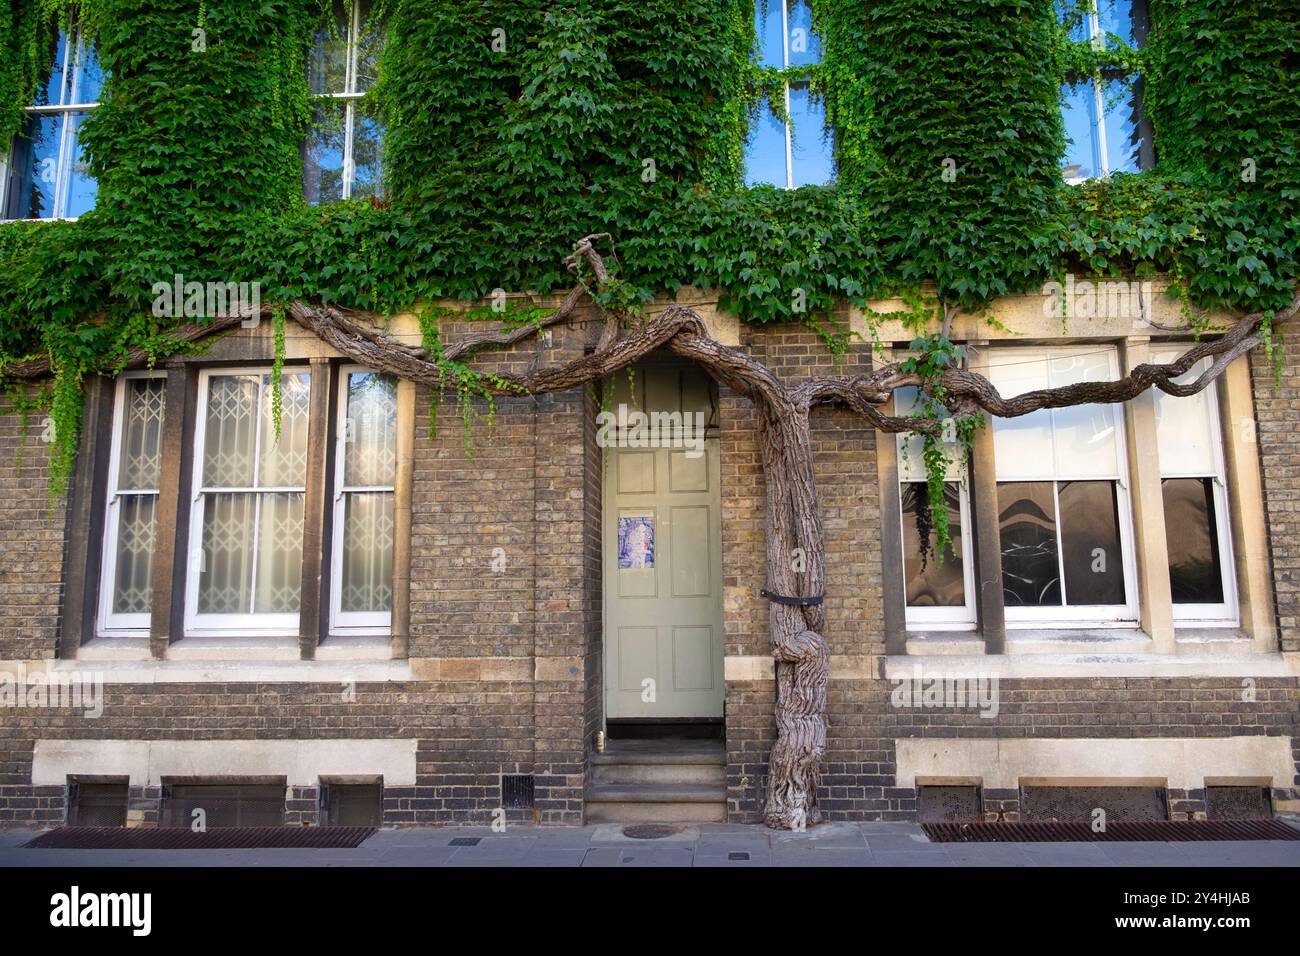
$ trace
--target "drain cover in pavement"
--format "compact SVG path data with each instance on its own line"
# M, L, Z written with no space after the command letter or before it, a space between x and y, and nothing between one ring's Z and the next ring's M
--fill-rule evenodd
M454 847L471 847L476 846L481 842L481 837L457 837L450 840L448 845Z
M622 832L625 837L636 839L659 839L677 835L683 831L682 827L660 824L640 824L624 827Z

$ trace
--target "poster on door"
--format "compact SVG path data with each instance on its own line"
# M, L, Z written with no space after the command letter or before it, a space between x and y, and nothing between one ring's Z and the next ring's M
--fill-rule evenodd
M641 516L619 516L618 521L618 569L641 569L654 567L654 515Z

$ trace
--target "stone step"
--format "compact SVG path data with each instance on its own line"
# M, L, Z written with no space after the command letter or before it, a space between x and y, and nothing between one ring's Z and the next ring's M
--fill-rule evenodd
M726 794L725 785L640 783L636 784L594 784L588 788L586 796L586 822L593 823L678 822L685 823L708 822L724 822L726 817Z
M625 741L608 741L605 753L590 753L590 763L595 766L639 764L646 765L726 765L726 750L723 741L643 741L639 740Z
M589 774L589 781L594 785L622 784L708 785L726 789L726 765L721 762L629 762L609 763L593 761Z

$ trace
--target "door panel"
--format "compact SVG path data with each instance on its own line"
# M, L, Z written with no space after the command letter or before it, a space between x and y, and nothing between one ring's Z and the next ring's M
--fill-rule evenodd
M605 448L604 553L606 712L608 718L715 718L723 716L722 577L718 440L706 439L703 453L692 457L690 448ZM634 391L675 407L709 404L708 394L701 398L653 373L637 373Z

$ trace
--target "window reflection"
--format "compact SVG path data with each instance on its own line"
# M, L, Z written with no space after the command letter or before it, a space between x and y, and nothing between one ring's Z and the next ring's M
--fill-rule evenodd
M941 556L936 553L937 544L926 482L906 482L901 486L903 523L904 569L907 604L912 607L963 607L966 602L964 582L963 551L960 500L960 485L954 482L945 483L944 492L952 547ZM922 555L919 530L923 525L927 530L928 550Z

